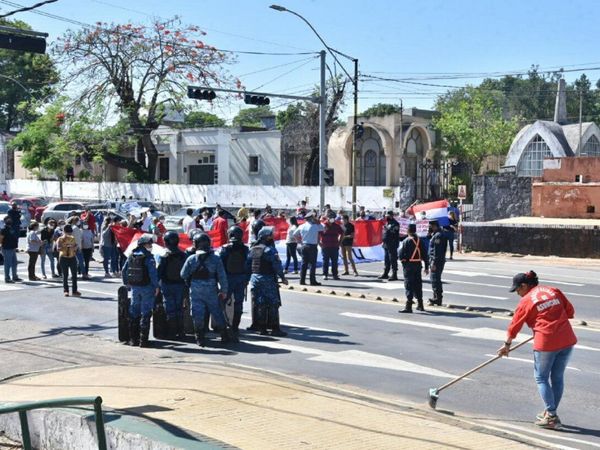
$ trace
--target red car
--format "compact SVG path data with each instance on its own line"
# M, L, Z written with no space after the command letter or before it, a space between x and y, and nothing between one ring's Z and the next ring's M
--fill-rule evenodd
M47 206L48 202L43 199L35 197L26 197L22 198L13 199L10 201L14 201L19 205L20 209L26 207L30 214L31 218L39 222L41 219L43 213Z

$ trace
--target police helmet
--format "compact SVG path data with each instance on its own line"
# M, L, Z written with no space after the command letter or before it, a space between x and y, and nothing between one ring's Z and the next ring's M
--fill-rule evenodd
M137 244L138 246L142 246L153 243L153 237L151 234L145 233L138 239Z
M211 247L211 240L209 235L204 233L198 233L196 234L195 234L193 239L194 245L197 250L201 250L208 251Z
M167 247L177 247L179 243L179 234L174 231L168 231L164 236L164 241Z
M264 226L259 232L257 236L258 241L268 237L272 237L273 236L274 228L270 226Z
M233 225L235 226L230 227L228 231L228 237L230 242L241 242L243 238L243 230L238 226Z

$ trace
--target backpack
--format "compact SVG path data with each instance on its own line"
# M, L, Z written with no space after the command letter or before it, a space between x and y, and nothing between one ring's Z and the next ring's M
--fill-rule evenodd
M232 246L228 248L229 252L227 256L226 267L226 272L233 275L242 274L246 273L246 250L245 246Z
M146 255L142 253L143 254L133 254L129 256L128 261L127 279L129 284L132 286L147 286L150 282L150 278L148 269L146 265Z
M186 259L185 254L178 252L169 252L166 258L165 281L172 283L182 283L181 272Z

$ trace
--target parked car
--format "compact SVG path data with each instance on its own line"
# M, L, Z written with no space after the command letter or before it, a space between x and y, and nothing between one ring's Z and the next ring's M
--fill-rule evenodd
M29 212L26 208L20 208L22 213L21 222L21 226L20 235L22 236L26 235L27 229L30 223L31 219ZM4 219L11 208L11 202L0 201L0 228L4 227Z
M48 204L46 200L36 197L23 197L21 198L12 199L18 204L21 209L27 208L32 219L33 219L39 222L41 219L43 213Z
M69 217L72 211L81 210L83 209L83 203L67 202L56 202L49 204L42 215L41 221L43 222L46 218L51 218L57 220L64 220Z
M182 224L183 220L186 215L187 208L191 208L194 210L193 217L195 217L199 214L201 210L208 209L209 213L213 216L215 209L215 205L189 205L191 206L186 206L179 209L174 214L165 216L165 226L167 230L171 230L179 232L183 232ZM230 226L236 223L235 217L229 211L225 210L225 217L228 221L228 225Z
M10 203L6 201L0 201L0 228L4 228L4 220L10 208Z

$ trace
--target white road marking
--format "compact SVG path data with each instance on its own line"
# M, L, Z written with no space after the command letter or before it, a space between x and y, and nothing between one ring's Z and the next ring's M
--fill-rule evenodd
M403 290L404 288L402 282L396 283L392 282L384 283L364 282L360 282L359 284L373 288L377 288L387 290ZM498 300L508 300L508 297L493 296L480 294L464 293L465 292L447 291L445 289L444 293L449 294L469 297L484 298ZM427 288L423 288L423 292L433 292L432 290Z
M404 319L399 319L390 317L373 315L348 312L339 313L342 316L360 319L374 320L384 322L394 323L441 330L452 332L452 336L488 340L501 341L506 338L506 332L502 330L498 329L483 327L471 329L444 325L433 323ZM583 345L576 344L575 348L592 351L600 352L600 348L591 347Z
M437 377L451 379L456 377L454 375L428 367L391 357L357 350L349 350L337 352L327 351L319 349L286 344L278 341L251 341L251 345L256 345L271 348L291 351L314 356L307 359L311 361L336 364L351 365L415 373Z
M520 362L523 362L531 364L535 364L534 363L533 359L527 359L514 357L510 356L510 357L504 359ZM581 372L581 370L577 368L569 366L565 368L576 371ZM487 354L483 356L492 357L498 356L494 354Z
M22 288L22 287L18 285L8 284L1 284L0 287L0 291L10 291L21 290Z
M479 272L464 271L456 270L444 270L443 274L449 274L462 276L469 277L479 277L488 276L488 274Z
M116 292L113 296L110 292L101 291L85 288L80 288L79 291L92 293L101 295L108 298L113 297L117 298L116 297Z
M515 425L505 422L503 422L502 427L504 427L524 432L530 434L543 437L548 440L549 436L548 433L532 430L532 429ZM590 441L578 439L573 438L565 437L556 432L551 435L551 439L565 440L563 441L573 442L590 446L600 448L600 444L595 443ZM487 421L483 420L481 421L487 424ZM571 448L561 446L561 448ZM496 424L498 422L490 422Z
M315 327L306 325L294 324L287 322L283 323L282 321L281 325L291 327L304 328L317 331L320 331L332 333L342 333L340 332L341 331L324 328ZM246 315L243 315L241 320L244 321L251 321L251 318Z

